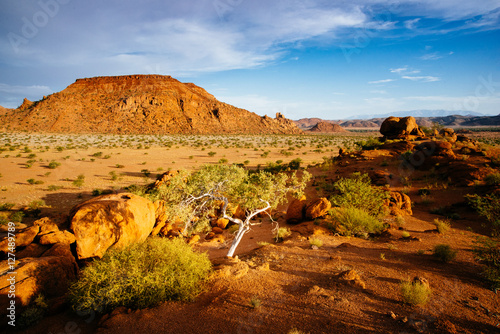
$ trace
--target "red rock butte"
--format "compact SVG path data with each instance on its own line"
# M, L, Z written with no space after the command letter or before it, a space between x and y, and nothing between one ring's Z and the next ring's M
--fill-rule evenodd
M32 102L26 99L18 109L5 109L0 112L0 130L61 133L101 133L124 134L300 134L304 133L295 124L278 113L275 118L259 115L221 102L202 88L192 83L182 83L170 76L156 75L127 75L78 79L64 90L45 97L41 101Z

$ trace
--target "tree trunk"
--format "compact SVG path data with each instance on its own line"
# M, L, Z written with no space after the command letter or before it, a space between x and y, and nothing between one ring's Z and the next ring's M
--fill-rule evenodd
M248 223L247 225L245 220L245 223L241 222L243 223L239 225L239 229L235 238L232 243L230 248L227 254L227 257L233 257L235 251L241 240L243 236L249 229Z

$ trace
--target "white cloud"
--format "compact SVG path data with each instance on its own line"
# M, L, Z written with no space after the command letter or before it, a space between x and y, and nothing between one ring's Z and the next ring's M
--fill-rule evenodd
M402 76L403 79L407 79L412 81L427 82L431 82L440 81L440 78L432 76Z
M18 85L9 85L4 83L0 83L0 92L3 93L14 94L19 95L23 95L27 97L32 96L43 95L47 95L53 92L49 87L41 85L24 86Z
M371 90L370 93L373 94L384 94L382 95L388 94L388 92L384 90Z
M419 18L415 18L417 19L408 20L404 22L405 27L410 30L416 29L415 28L417 24L421 19Z
M385 79L381 80L367 82L370 84L380 84L387 83L395 81L395 79Z
M442 58L444 57L440 55L436 52L437 53L432 53L426 54L420 57L419 58L423 60L437 60Z

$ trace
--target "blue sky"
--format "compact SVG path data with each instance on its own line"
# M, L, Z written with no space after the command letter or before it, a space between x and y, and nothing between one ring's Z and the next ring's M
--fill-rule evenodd
M160 74L171 75L183 82L192 82L206 89L220 100L262 115L280 112L289 118L319 117L325 119L342 119L356 115L377 114L424 109L465 110L486 114L500 114L500 0L485 0L478 2L467 0L386 0L351 0L347 1L323 0L288 1L240 0L189 0L183 1L161 0L35 0L3 0L0 4L0 106L18 107L24 97L34 100L63 89L78 78L107 75L142 74Z

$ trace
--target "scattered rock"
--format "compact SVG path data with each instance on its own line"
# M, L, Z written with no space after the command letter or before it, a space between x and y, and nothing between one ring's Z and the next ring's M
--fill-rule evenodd
M306 198L307 197L303 196L299 199L295 199L289 204L286 215L286 219L287 223L294 224L301 223L304 219L306 203Z
M228 225L229 224L229 220L224 218L220 218L215 222L215 226L213 227L217 227L221 229L225 229Z
M65 244L71 244L75 242L76 241L75 237L71 232L67 231L59 231L50 233L44 235L40 238L39 243L43 245L48 245L60 243Z
M358 273L354 270L348 270L343 272L342 272L338 275L338 279L347 283L352 286L364 289L366 288L366 284L361 280L361 278Z
M166 204L166 202L162 200L158 200L153 203L154 204L155 212L155 225L151 233L152 236L156 236L160 233L167 223Z
M414 117L410 116L402 118L394 117L390 117L385 119L381 126L380 131L381 134L388 139L405 139L410 137L408 136L414 136L425 137L425 135L421 129L420 130L418 126Z
M146 199L133 194L124 193L122 194L116 194L100 196L84 202L73 208L70 214L71 228L74 233L76 240L76 249L79 259L83 259L95 257L102 257L108 248L121 248L135 242L141 242L145 240L151 232L155 224L155 209L153 203Z
M314 200L306 206L305 213L305 217L308 219L313 219L321 217L326 215L328 211L331 207L331 204L329 200L325 198L321 198Z
M218 227L213 227L212 230L213 233L216 234L221 234L223 233L223 229L222 229Z
M402 214L412 215L412 205L411 200L409 196L405 194L400 192L392 191L389 198L388 203L389 208L392 215L404 215Z
M38 234L39 237L44 235L47 234L59 231L59 229L58 225L53 222L49 217L45 217L38 220L33 223L34 226L39 226L40 230Z
M35 225L25 229L16 235L16 247L23 247L27 246L33 242L35 238L38 234L40 230L40 227Z
M198 235L194 235L190 237L187 241L187 242L189 245L193 245L198 243L200 239L200 236Z

